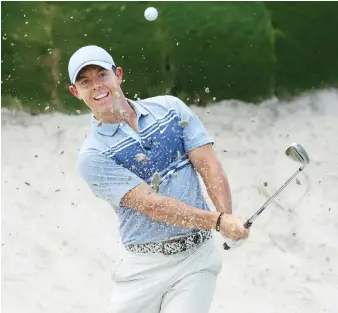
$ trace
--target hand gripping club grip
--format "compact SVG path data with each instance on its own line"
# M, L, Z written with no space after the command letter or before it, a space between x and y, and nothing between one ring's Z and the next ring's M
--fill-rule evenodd
M226 238L225 243L224 241L223 246L224 250L231 250L229 249L234 248L241 245L242 244L244 240L243 239L239 240L233 240L229 238ZM250 228L252 224L252 221L251 223L249 219L244 225L245 228Z

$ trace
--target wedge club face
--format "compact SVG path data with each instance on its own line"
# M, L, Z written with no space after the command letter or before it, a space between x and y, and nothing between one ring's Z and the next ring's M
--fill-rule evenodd
M297 162L305 165L310 163L309 157L305 149L298 143L293 143L286 149L285 153L289 158Z

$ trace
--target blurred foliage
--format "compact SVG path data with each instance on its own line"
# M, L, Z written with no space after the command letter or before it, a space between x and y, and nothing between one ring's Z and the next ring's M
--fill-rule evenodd
M273 95L286 95L313 88L338 84L338 42L336 32L338 28L338 4L334 2L147 2L25 2L1 2L2 26L2 105L20 107L37 114L49 106L50 110L73 112L78 109L84 109L84 105L69 93L68 59L80 47L91 44L101 46L111 53L117 65L124 69L123 90L129 98L149 96L168 93L178 96L184 101L202 105L214 98L218 100L233 98L246 101L257 102ZM143 14L145 9L154 5L159 11L159 18L153 22L146 21Z
M270 21L269 13L262 2L197 2L192 5L185 4L175 5L166 2L162 19L166 27L168 51L168 56L173 66L176 80L173 92L183 92L203 102L210 101L214 96L218 99L233 98L249 101L254 101L271 96L273 92L274 60L273 48L274 42L274 33ZM209 87L210 93L204 91Z
M338 83L338 2L295 2L291 1L283 2L274 1L265 3L267 7L271 12L272 19L272 23L276 31L276 42L275 49L278 59L275 76L276 88L276 95L281 96L314 88L330 86L334 85Z
M8 95L21 100L23 104L34 103L34 107L42 106L43 107L50 102L52 80L47 62L50 57L50 49L49 51L51 37L48 31L50 24L47 16L45 12L45 4L36 2L23 2L18 6L13 3L7 2L1 4L2 33L1 66L2 90L1 96Z

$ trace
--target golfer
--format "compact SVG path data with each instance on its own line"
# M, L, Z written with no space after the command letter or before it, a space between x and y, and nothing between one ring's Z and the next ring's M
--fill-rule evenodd
M213 142L199 118L178 98L167 95L134 101L126 98L122 91L123 69L116 66L110 54L99 46L85 46L76 51L69 60L70 92L88 106L92 112L91 129L80 150L78 162L79 173L87 183L93 194L111 204L119 218L119 229L122 243L125 251L112 274L114 284L109 313L205 313L209 311L215 288L216 278L222 267L221 252L212 239L213 230L219 231L223 236L235 240L247 238L249 233L240 219L232 215L231 196L227 178L213 150ZM217 210L212 212L206 203L198 177L199 173Z

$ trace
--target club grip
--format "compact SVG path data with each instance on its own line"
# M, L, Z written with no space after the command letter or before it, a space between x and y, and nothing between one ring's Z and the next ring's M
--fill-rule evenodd
M245 222L244 227L248 229L249 228L252 226L252 222L250 222L249 220Z

